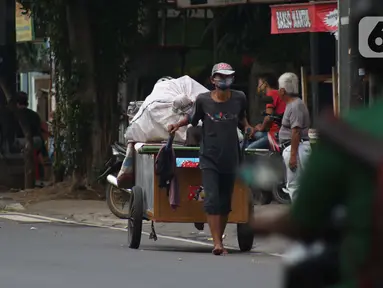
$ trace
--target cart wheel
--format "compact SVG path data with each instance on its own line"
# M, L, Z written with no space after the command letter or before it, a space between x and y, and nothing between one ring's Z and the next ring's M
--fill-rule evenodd
M134 186L132 189L132 193L130 199L129 207L130 209L130 218L128 221L128 240L129 248L138 249L140 245L141 237L142 233L143 211L143 193L142 188L138 186Z
M239 247L241 252L247 252L251 250L253 246L254 238L254 234L251 229L249 225L246 223L240 223L238 224L237 225L237 238Z
M239 247L241 252L247 252L251 250L253 246L254 240L254 234L249 224L247 223L238 223L237 226L237 238ZM254 216L254 204L253 197L252 193L249 193L249 203L248 201L249 207L249 218Z

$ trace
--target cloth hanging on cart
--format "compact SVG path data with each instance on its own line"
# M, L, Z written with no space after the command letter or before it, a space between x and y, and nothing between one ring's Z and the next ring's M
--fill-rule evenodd
M174 149L167 146L169 145L164 145L160 150L157 155L155 162L155 171L159 178L159 188L166 188L168 197L169 197L169 202L172 208L175 209L180 206L180 197L179 192L180 194L178 182L175 171L176 169L176 158L175 154Z

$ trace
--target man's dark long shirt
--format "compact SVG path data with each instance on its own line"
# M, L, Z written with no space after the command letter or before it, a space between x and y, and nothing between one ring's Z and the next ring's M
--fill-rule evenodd
M236 90L231 90L231 96L226 102L217 102L212 99L211 92L200 94L197 98L194 104L193 111L190 117L190 123L195 127L201 119L203 121L202 132L202 138L200 148L200 169L213 169L220 173L235 173L239 162L239 143L237 129L239 124L246 116L246 97L244 93Z

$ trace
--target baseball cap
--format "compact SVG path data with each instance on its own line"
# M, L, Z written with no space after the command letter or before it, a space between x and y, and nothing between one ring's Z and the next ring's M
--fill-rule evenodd
M235 72L232 67L232 66L226 63L217 63L219 64L215 64L213 67L211 75L212 77L215 74L229 75L233 75Z

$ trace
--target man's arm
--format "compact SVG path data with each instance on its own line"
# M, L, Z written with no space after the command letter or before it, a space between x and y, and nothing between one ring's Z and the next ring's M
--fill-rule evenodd
M291 146L291 157L297 157L299 144L301 140L301 135L300 137L301 132L301 128L299 127L296 127L292 128Z
M187 115L175 125L179 128L185 126L189 125L187 124L192 124L193 126L197 126L200 120L202 120L204 116L204 113L202 105L202 100L200 96L199 95L196 99L196 100L193 105L192 112L190 115Z
M245 132L249 127L253 132L253 127L248 123L246 110L247 108L247 104L246 97L244 93L242 93L243 95L242 99L241 104L240 112L238 116L239 118L239 123L243 128Z
M269 116L265 116L262 124L256 126L256 130L261 131L268 131L268 128L269 130L273 121ZM271 115L273 115L274 111L274 110L273 106L269 105L266 105L266 114Z
M290 120L292 130L291 143L291 157L295 160L298 154L298 150L299 144L301 140L301 129L303 128L304 116L302 111L296 105L292 111L291 113Z

